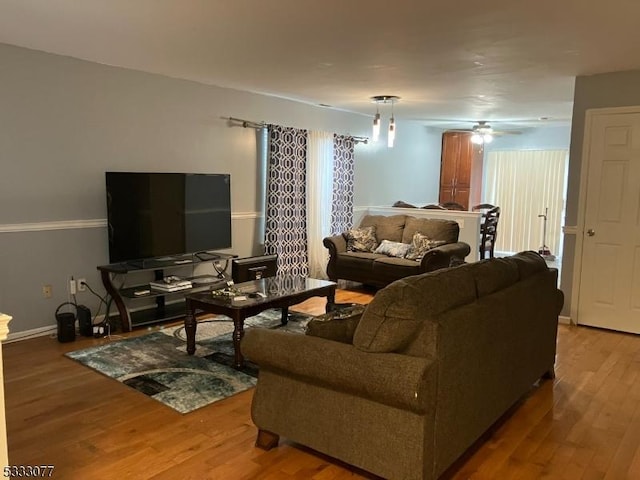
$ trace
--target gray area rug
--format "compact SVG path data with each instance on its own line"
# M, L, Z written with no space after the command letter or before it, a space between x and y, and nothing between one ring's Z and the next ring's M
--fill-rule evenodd
M241 372L231 367L233 359L233 347L231 335L233 325L229 318L221 316L198 322L195 355L191 356L186 353L186 338L183 326L160 329L150 334L114 341L107 344L67 353L66 356L121 382L182 413L187 413L253 387L256 383L258 367L248 361ZM245 328L276 328L297 333L304 333L304 329L311 316L290 312L288 325L282 326L280 320L280 310L268 310L245 321Z

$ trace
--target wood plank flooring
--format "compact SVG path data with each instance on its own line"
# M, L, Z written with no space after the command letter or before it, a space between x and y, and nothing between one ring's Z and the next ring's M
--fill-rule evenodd
M61 344L49 336L3 345L9 456L12 465L55 465L53 479L254 479L275 480L300 479L331 480L376 478L316 452L284 440L278 448L265 452L254 447L256 429L250 419L252 389L184 416L135 391L64 357L62 353L109 341L79 338L75 342ZM542 382L444 476L450 479L585 479L640 479L640 337L590 328L560 325L559 330L556 380ZM373 295L366 291L338 290L337 302L367 303ZM294 309L311 313L322 313L325 300L312 298ZM142 328L131 335L147 333Z

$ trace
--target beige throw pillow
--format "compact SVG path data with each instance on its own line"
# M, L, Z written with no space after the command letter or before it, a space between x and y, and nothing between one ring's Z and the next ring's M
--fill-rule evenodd
M445 244L447 242L443 240L432 240L427 236L417 232L413 236L412 240L405 258L412 260L421 261L427 251Z
M372 252L376 249L378 242L376 236L376 226L369 226L367 227L357 228L351 229L346 232L347 248L348 251Z

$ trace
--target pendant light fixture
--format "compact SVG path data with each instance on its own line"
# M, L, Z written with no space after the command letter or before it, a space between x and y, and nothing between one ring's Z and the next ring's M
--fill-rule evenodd
M381 117L379 111L379 104L391 104L391 115L389 123L387 142L388 147L391 148L394 146L396 131L396 126L393 109L394 103L399 101L400 97L391 95L379 95L377 96L371 97L371 101L376 104L376 113L373 122L373 132L372 139L374 142L378 141L381 127Z

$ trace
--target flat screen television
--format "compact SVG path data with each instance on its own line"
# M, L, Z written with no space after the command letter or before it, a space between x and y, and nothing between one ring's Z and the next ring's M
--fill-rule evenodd
M116 172L106 172L106 184L109 258L111 263L210 251L231 247L230 174Z

